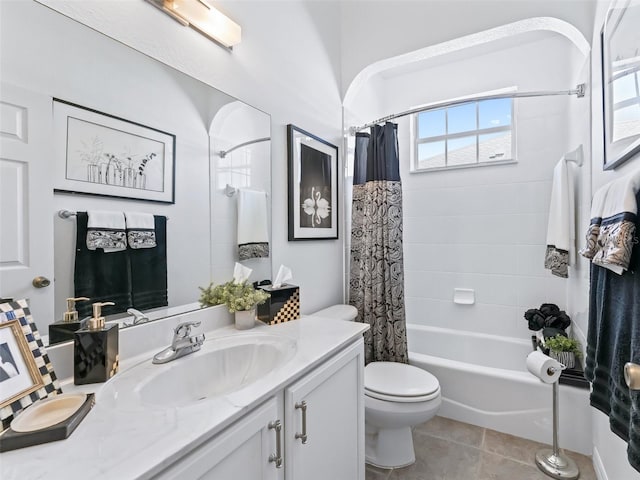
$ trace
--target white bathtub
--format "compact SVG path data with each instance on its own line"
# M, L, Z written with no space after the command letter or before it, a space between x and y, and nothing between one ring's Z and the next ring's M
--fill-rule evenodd
M410 363L434 374L438 379L441 386L443 402L438 415L548 444L552 443L552 386L542 382L526 370L525 360L532 348L530 341L471 332L407 324ZM590 455L592 448L591 417L588 391L560 384L559 411L559 447Z

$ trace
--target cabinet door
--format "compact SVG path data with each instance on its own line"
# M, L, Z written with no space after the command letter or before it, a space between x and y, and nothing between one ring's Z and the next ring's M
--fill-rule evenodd
M277 431L273 428L269 428L278 417L278 401L273 398L216 436L212 440L196 449L161 473L155 478L168 479L243 480L284 480L283 468L277 468L275 462L270 460L271 455L276 455Z
M359 341L313 371L285 390L285 464L287 480L364 480L364 441L363 342ZM306 419L306 432L303 430ZM306 439L301 436L306 433Z

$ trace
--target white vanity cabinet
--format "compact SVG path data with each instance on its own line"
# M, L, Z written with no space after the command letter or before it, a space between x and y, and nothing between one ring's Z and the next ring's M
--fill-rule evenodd
M280 416L278 397L273 397L208 442L189 453L154 478L165 480L183 479L224 480L283 480L283 468L276 468L274 457L271 462L269 457L277 452L275 420Z
M364 480L364 434L363 345L361 340L314 370L301 379L285 389L284 401L285 447L284 463L287 480Z
M154 478L162 479L255 480L364 480L364 440L363 341L359 339L324 362L296 381L204 444L188 454Z

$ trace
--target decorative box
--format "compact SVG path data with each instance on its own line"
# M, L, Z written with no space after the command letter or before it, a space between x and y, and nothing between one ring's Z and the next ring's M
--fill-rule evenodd
M300 302L299 287L294 285L285 284L277 288L270 285L257 286L271 295L264 303L257 306L257 315L259 320L270 325L281 323L300 318Z

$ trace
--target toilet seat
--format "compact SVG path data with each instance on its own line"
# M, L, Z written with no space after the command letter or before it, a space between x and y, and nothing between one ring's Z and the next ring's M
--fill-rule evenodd
M440 387L437 378L428 372L417 367L406 364L391 362L372 362L365 367L365 375L364 379L365 395L369 397L392 402L409 403L428 401L440 396Z

